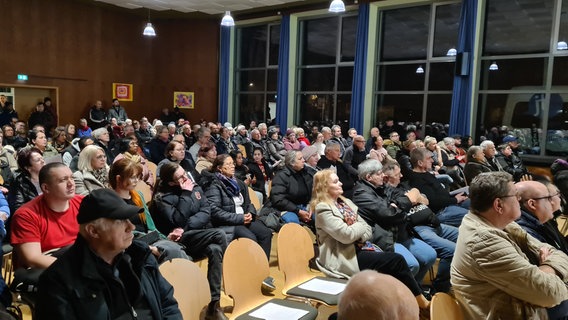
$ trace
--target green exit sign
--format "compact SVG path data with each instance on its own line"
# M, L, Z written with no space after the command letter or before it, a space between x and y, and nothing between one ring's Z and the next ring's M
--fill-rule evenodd
M28 79L28 75L24 74L18 74L17 76L18 80L25 81L29 80Z

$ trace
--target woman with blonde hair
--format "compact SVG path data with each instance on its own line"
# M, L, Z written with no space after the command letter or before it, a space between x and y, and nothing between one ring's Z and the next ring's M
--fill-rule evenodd
M328 276L339 278L350 278L361 270L370 269L375 270L381 273L389 274L403 282L412 292L415 297L422 312L428 312L430 302L423 296L421 288L412 275L403 257L396 253L383 251L369 241L372 235L372 229L357 213L358 207L352 202L343 196L342 184L334 170L327 169L315 173L310 208L314 209L315 222L319 247L319 255L316 262L320 270Z
M75 190L76 194L87 195L94 190L102 188L107 188L108 184L108 176L109 168L106 162L106 153L101 147L94 145L89 145L80 152L78 162L78 171L73 173L73 178L75 182Z

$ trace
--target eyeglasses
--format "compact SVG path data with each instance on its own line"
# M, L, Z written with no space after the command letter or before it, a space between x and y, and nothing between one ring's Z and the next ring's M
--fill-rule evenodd
M520 195L516 193L515 194L502 196L501 197L497 197L501 199L511 197L516 197L517 201L521 201L522 199Z
M552 198L556 196L562 197L560 196L562 196L560 192L557 193L552 195L551 195L540 197L534 198L530 198L534 200L549 199L547 200L552 201ZM531 199L526 199L529 200Z

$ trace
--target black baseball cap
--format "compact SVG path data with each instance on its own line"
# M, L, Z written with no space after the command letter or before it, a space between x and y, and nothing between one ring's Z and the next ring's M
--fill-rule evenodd
M93 191L82 200L77 217L78 224L84 224L100 218L105 218L119 220L128 219L137 214L142 212L144 209L140 207L127 204L116 192L110 189L102 188Z

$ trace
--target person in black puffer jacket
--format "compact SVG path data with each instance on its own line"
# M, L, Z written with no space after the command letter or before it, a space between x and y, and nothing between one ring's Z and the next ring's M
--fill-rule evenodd
M567 199L568 193L568 161L564 159L556 159L551 166L551 172L553 175L553 181L560 191L565 199Z

